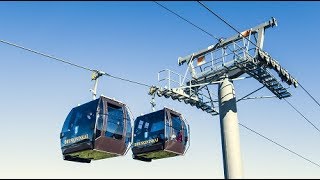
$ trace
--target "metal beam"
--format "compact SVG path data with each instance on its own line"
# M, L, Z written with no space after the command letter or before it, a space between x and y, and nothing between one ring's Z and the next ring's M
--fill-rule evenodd
M261 29L265 29L270 27L277 26L277 22L275 18L270 18L272 19L259 25L251 29L246 30L244 31L240 34L235 35L225 40L221 40L219 43L210 46L205 49L199 51L190 55L184 57L180 57L178 58L178 62L179 66L180 66L187 62L188 63L193 60L197 58L215 50L226 46L243 38L243 37L247 37L249 34L253 35L260 32L258 31Z

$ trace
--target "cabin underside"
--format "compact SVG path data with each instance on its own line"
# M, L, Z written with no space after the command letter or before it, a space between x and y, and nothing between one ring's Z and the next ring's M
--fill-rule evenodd
M70 156L74 158L88 159L93 160L98 160L108 158L115 157L119 155L107 152L101 151L94 149L92 150L86 150L72 153L64 155L66 156Z
M178 155L180 155L172 152L169 152L164 150L160 150L155 152L151 152L135 155L138 157L142 157L148 159L160 159L164 158L173 157Z

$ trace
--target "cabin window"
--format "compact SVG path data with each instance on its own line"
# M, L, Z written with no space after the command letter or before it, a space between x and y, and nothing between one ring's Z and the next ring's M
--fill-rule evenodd
M73 124L70 126L73 126L75 136L80 135L86 134L92 131L94 128L96 113L95 109L94 108L89 106L88 108L81 108L76 111L75 112L75 118Z
M161 130L165 129L164 128L164 122L163 121L160 121L153 123L151 127L151 130L149 131L154 132Z
M84 135L88 135L88 139L92 139L92 138L94 131L96 119L97 101L94 101L87 103L77 107L73 108L67 117L63 127L62 130L62 134L61 143L64 144L69 144L71 143L66 143L66 139L70 139L76 137Z
M164 119L163 111L159 112L152 113L144 116L139 116L135 122L134 139L134 143L148 140L152 140L153 139L158 141L156 142L160 142L164 140L164 127L165 129L164 123ZM149 143L147 144L151 144L153 143Z
M98 112L97 120L96 129L96 138L101 136L101 132L104 131L105 131L104 125L104 121L105 117L103 110L103 103L101 102L99 103Z
M72 109L70 113L68 115L64 123L62 130L62 132L66 132L71 130L71 123L70 123L72 120L74 112L74 109Z
M172 132L171 139L176 140L180 142L182 142L182 133L183 135L182 130L181 121L180 117L174 114L171 114L172 124Z
M150 131L150 135L152 139L159 138L162 140L164 140L164 122L162 121L158 121L153 123L152 124Z
M183 135L183 139L184 145L186 145L188 141L188 127L187 127L185 122L183 120L183 129L184 127L183 132L184 132Z
M109 137L120 140L123 138L123 132L124 122L123 115L123 111L122 107L115 106L111 104L108 104L107 115L108 116L107 123L107 129L105 135L107 137Z
M170 123L168 114L166 112L165 121L165 131L166 135L165 133L165 139L166 141L172 139L170 138L171 130L171 124Z
M102 114L98 114L97 120L96 133L96 137L100 137L101 135L101 131L103 131L104 130L103 125L103 120L105 117L106 116Z

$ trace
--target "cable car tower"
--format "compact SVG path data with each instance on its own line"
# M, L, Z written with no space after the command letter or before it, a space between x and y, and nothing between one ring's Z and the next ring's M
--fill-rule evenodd
M271 91L277 98L281 99L290 97L291 95L286 88L281 84L284 82L289 85L298 86L297 80L290 75L276 60L269 55L266 51L262 50L265 36L265 30L271 27L277 26L277 22L275 18L271 18L270 20L226 39L222 39L217 43L206 48L198 52L193 53L187 56L178 58L178 62L179 66L186 64L188 68L183 76L167 69L163 70L158 73L158 78L159 86L152 86L148 94L154 96L156 94L160 97L171 98L198 108L214 116L220 115L221 136L224 168L224 174L225 178L242 178L242 168L237 111L235 91L232 81L248 78L245 76L241 76L246 74L260 82L265 87ZM218 85L218 99L214 99L208 85ZM271 74L270 70L275 71L279 75L280 79ZM207 63L204 61L210 59Z

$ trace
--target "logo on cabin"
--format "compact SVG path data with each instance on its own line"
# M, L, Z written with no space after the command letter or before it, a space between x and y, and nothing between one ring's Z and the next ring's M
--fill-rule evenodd
M135 146L145 145L148 144L155 143L159 141L157 137L156 139L152 139L138 142L133 144Z
M82 140L89 139L89 138L88 134L84 134L86 135L83 135L72 138L64 140L64 143L67 144L74 143Z

